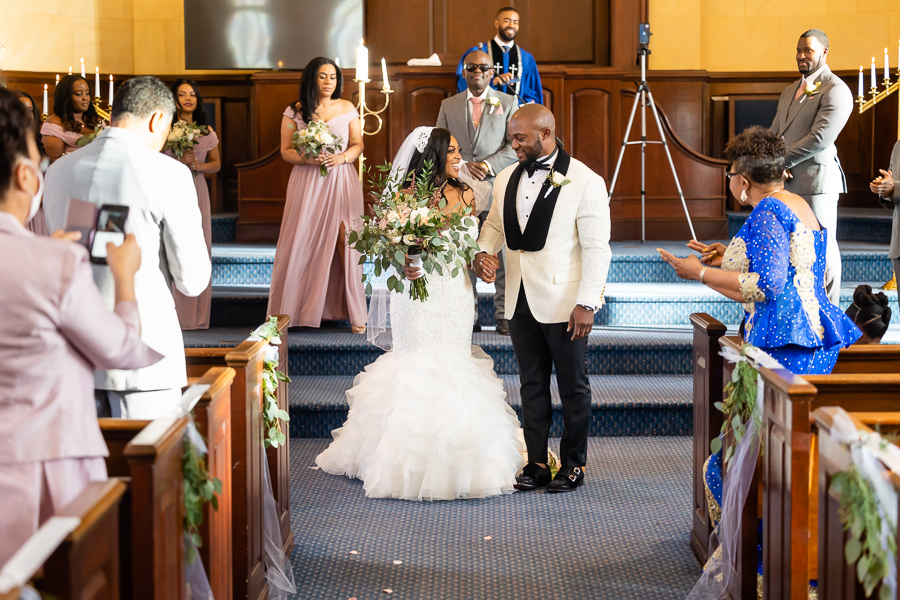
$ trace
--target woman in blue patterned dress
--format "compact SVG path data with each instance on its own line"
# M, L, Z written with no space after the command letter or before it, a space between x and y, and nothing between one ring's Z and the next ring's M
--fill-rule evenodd
M754 126L729 142L724 153L731 166L727 174L731 192L743 203L754 207L751 215L726 249L721 243L705 246L694 241L688 246L702 252L702 259L692 256L681 259L659 249L662 258L674 268L679 277L686 280L697 280L730 299L743 303L745 312L744 340L763 350L791 372L799 375L830 373L836 362L839 350L855 342L862 335L854 323L826 297L824 279L827 235L804 198L784 190L784 141L775 133Z

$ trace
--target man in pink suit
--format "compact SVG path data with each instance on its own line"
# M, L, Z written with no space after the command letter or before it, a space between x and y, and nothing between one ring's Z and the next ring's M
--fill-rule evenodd
M108 245L108 263L115 281L115 312L109 310L94 282L88 255L82 246L71 243L72 234L55 234L55 239L34 236L24 225L40 204L43 181L39 155L25 111L13 94L0 88L0 256L7 257L0 264L0 389L0 512L0 565L4 564L45 520L72 501L90 481L107 479L104 458L108 453L98 425L94 399L94 368L130 369L148 366L163 358L140 341L141 329L134 289L134 276L140 264L140 251L132 235L118 248Z

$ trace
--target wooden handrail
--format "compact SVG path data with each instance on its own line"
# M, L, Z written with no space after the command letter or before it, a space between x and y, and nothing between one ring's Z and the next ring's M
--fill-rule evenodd
M254 160L236 164L235 168L238 172L251 170L266 166L281 156L281 147L277 147L265 155Z

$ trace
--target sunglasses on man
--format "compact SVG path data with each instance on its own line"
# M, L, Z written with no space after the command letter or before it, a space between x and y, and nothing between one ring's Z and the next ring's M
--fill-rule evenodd
M480 70L483 74L487 72L492 69L489 65L485 64L475 64L469 63L464 67L467 72L473 73Z

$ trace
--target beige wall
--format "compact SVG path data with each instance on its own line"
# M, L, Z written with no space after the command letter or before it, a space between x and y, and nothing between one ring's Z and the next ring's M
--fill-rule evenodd
M889 49L892 68L897 66L898 42L900 38L900 0L818 0L814 2L803 2L796 0L650 0L652 69L701 69L709 71L796 71L794 52L799 34L808 29L817 28L826 32L830 40L829 64L835 69L858 69L860 64L868 66L873 55L877 57L876 64L882 69L884 46Z
M184 73L184 29L183 0L0 0L0 43L6 47L0 58L0 68L7 70L36 71L66 73L70 65L76 73L80 68L79 58L84 57L88 76L99 66L105 78L109 73L170 75ZM198 74L209 71L191 71Z

